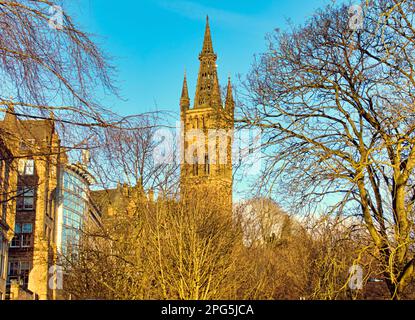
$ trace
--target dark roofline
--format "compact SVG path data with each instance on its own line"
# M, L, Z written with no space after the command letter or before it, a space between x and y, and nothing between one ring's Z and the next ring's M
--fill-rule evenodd
M71 170L80 176L86 181L87 181L89 185L91 185L97 183L97 181L93 175L88 171L86 167L79 163L74 163L76 164L68 164L67 163L66 168Z

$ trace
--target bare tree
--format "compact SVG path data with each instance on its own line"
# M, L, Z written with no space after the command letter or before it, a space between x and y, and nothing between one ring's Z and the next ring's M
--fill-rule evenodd
M91 298L110 299L202 299L236 298L235 272L237 268L237 260L238 234L229 219L224 219L222 212L215 206L204 205L200 202L195 202L191 205L164 198L154 202L143 202L134 210L121 208L111 217L106 218L102 229L88 235L75 260L68 259L69 264L64 264L67 274L65 285L66 292L79 299Z
M361 216L371 237L374 253L381 262L392 299L405 297L407 285L414 279L414 231L413 210L414 194L413 183L415 162L414 109L414 43L415 35L413 1L383 0L373 2L366 8L363 28L351 28L348 5L330 6L317 12L304 26L294 27L288 32L276 32L269 36L269 48L255 63L246 83L248 98L242 110L242 122L249 126L261 127L265 138L263 147L267 156L263 187L267 188L276 185L300 207L315 207L324 203L329 212Z
M111 96L120 98L115 82L115 68L110 64L110 60L94 42L94 39L80 28L66 10L67 1L29 0L8 0L0 2L0 75L2 79L0 86L0 107L23 120L53 120L57 130L66 147L64 151L84 149L94 144L92 139L98 135L105 137L102 128L121 128L130 129L136 116L121 117L110 110L101 102ZM1 134L14 134L11 132L4 132Z
M150 189L167 194L174 194L177 188L179 173L179 165L173 156L169 161L157 162L157 149L160 143L156 138L158 129L164 125L160 120L161 116L166 116L166 113L154 113L127 120L122 129L110 127L103 130L103 134L94 137L89 145L89 149L91 149L92 162L91 167L99 181L100 185L105 188L109 188L119 183L125 183L130 186L141 185L146 189Z
M112 74L113 70L102 53L86 33L81 31L64 10L61 3L50 1L8 1L0 1L0 54L2 58L0 64L0 70L3 81L1 86L1 101L3 105L7 103L20 108L15 112L24 116L49 118L49 111L54 111L63 123L94 124L100 125L105 122L93 98L95 90L100 86L104 90L113 93L117 92L112 83Z

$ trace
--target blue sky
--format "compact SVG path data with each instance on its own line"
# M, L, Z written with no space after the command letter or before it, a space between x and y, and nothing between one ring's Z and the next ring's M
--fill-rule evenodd
M282 29L287 28L288 20L295 24L301 24L318 8L333 2L333 0L209 0L123 0L114 4L114 0L78 0L71 3L69 10L83 30L92 34L94 39L108 55L112 57L112 64L118 69L117 82L121 95L125 100L119 100L112 97L102 97L101 104L123 115L129 115L158 110L174 112L177 116L166 120L173 126L179 118L179 103L184 72L186 68L190 97L193 101L199 66L198 54L201 52L207 14L209 17L214 48L218 56L218 69L220 85L225 86L229 74L236 82L237 74L245 75L249 71L254 55L266 50L265 35L277 28ZM240 181L234 191L234 199L245 198L244 191L250 192L250 183L245 176L242 184ZM255 181L256 176L251 179Z
M117 67L118 73L116 78L121 94L125 101L116 100L110 97L103 97L102 103L113 110L124 115L156 110L179 111L179 101L184 69L187 70L190 94L192 100L199 65L198 56L202 46L206 14L210 19L214 48L218 55L218 69L221 85L225 85L228 74L235 78L237 74L246 74L253 60L254 54L264 51L266 43L264 38L266 34L276 28L285 29L288 19L295 23L301 23L312 14L315 9L323 6L333 0L219 0L138 0L128 0L118 1L114 6L114 0L79 0L73 2L69 9L82 29L94 35L94 39L112 59L112 63Z

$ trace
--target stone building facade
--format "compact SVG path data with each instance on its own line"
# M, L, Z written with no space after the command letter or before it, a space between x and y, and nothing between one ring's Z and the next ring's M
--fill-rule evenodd
M3 275L0 282L1 298L18 299L55 299L57 287L53 285L52 277L57 265L59 256L69 240L62 235L78 233L82 223L79 219L84 220L93 211L89 210L88 200L89 194L89 185L93 180L85 167L79 164L73 165L69 164L67 154L61 144L52 115L49 120L25 120L17 118L13 107L9 107L4 118L0 123L1 136L4 142L2 152L9 152L12 160L9 166L12 172L8 177L9 194L14 192L14 196L9 198L2 204L6 214L6 227L2 227L2 239L8 240L2 242L3 252L7 252L7 256L3 259ZM64 192L64 184L69 174L72 179L71 189L76 189L73 193L82 195L82 201L71 202L68 192ZM62 217L64 201L69 207L65 208L67 215ZM73 215L77 217L75 226L71 224ZM72 215L75 211L72 207L83 208ZM99 214L92 219L99 222ZM2 164L6 162L7 157L3 156ZM2 173L2 179L6 176Z
M4 137L11 149L16 163L15 171L17 171L17 182L14 187L17 193L16 198L11 201L16 203L15 222L12 227L14 234L9 246L8 263L8 282L10 286L12 281L17 281L23 289L33 293L34 297L41 299L51 298L48 286L48 271L53 262L54 228L55 197L60 171L60 163L65 160L62 153L59 139L55 131L53 120L19 120L15 114L13 107L9 107L3 120L0 124Z

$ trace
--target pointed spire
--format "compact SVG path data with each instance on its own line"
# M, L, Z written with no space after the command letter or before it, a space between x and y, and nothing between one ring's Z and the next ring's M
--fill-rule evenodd
M229 75L228 80L227 91L226 102L227 103L232 103L232 104L234 103L233 92L232 87L231 78Z
M184 99L189 99L188 88L187 81L187 77L186 72L185 70L184 75L183 85L181 98Z
M185 71L181 97L180 104L182 111L183 111L187 110L190 106L190 102L188 90L187 80L186 71Z
M200 108L213 107L210 102L214 99L213 95L217 95L217 88L219 87L219 83L215 84L215 81L217 81L217 67L216 63L217 57L213 50L209 20L207 16L206 29L204 39L203 47L202 51L199 56L200 66L197 84L196 89L196 93L194 103L195 108ZM220 91L219 93L219 99L220 97Z
M209 18L207 15L206 20L206 24L204 40L203 47L201 55L208 54L214 54L210 28L209 22Z
M227 92L225 105L225 109L230 118L230 120L233 124L234 118L234 114L235 104L233 96L233 92L231 80L230 75L228 78Z

